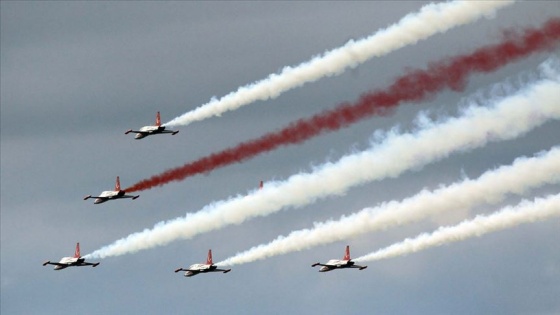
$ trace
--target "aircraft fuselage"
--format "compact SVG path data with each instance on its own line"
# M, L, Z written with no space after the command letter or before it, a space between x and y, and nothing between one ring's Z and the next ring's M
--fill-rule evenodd
M146 137L147 136L156 134L167 133L173 133L173 131L167 131L165 130L165 126L145 126L141 128L140 128L138 133L136 133L135 138L136 139L141 139Z
M95 199L94 204L97 204L105 202L109 200L122 198L125 194L125 191L121 190L119 191L104 191Z
M227 273L232 270L230 269L218 269L216 265L210 264L193 264L195 265L191 265L188 269L179 269L175 271L177 272L183 270L185 271L184 276L187 277L191 277L196 275L200 273L216 272L220 272Z
M193 276L199 273L203 273L210 272L218 268L214 265L204 264L194 264L190 266L189 267L187 271L183 274L187 277Z
M324 264L318 263L312 265L312 267L319 265L322 267L319 270L319 272L327 272L335 269L356 268L360 270L367 268L367 266L363 266L355 265L354 261L348 260L341 260L333 259Z
M59 264L54 267L54 270L59 270L64 269L71 266L76 266L81 264L86 260L83 258L68 257L64 257L58 262Z
M323 266L319 269L320 272L324 272L339 268L347 268L355 264L350 260L341 260L333 259L331 260L330 260Z

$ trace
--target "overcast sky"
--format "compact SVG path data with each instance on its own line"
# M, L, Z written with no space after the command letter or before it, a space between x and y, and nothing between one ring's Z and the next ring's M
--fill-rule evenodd
M508 197L502 204L481 206L468 213L450 213L445 216L235 267L227 274L216 273L186 278L172 270L205 261L207 249L212 248L215 262L295 230L387 201L407 198L424 188L431 189L470 177L558 145L560 121L549 122L523 137L456 154L440 162L408 172L399 177L362 185L341 196L328 197L309 206L284 211L161 247L119 257L103 259L97 268L69 268L58 272L40 264L72 255L76 241L81 243L83 255L163 220L170 220L199 210L209 203L254 190L260 181L278 180L367 147L373 132L399 126L404 132L410 129L419 110L428 110L440 116L457 114L457 109L469 99L488 94L493 84L536 70L539 64L560 50L534 55L493 73L473 76L463 92L443 92L426 102L404 104L390 116L367 119L348 128L317 137L300 145L276 150L248 161L140 193L139 200L122 200L96 205L82 197L111 189L118 174L123 188L154 174L284 127L290 122L358 98L362 93L385 87L405 71L500 40L505 28L537 26L560 13L560 2L520 2L499 11L494 17L466 25L368 62L344 73L290 91L273 100L260 102L179 129L177 136L161 135L137 141L123 131L154 123L156 111L160 111L164 122L279 70L384 28L427 3L418 1L370 2L131 2L1 1L1 314L131 314L135 313L294 314L560 314L560 221L556 219L530 224L407 256L371 263L365 271L347 270L319 273L310 264L342 257L345 244L349 244L355 258L419 233L432 231L442 224L455 224L478 213L489 213L523 199L560 192L558 185L546 185L523 196Z

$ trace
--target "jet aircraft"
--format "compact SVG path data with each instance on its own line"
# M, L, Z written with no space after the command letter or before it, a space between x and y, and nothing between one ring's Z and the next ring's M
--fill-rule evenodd
M217 272L220 272L227 273L231 271L231 269L218 269L216 265L213 264L212 259L212 252L210 249L208 252L207 260L205 264L195 264L191 265L188 269L180 268L176 269L175 272L176 273L180 271L185 271L184 277L190 277L196 275L200 273Z
M89 195L83 198L86 200L90 198L96 198L93 204L97 204L105 202L109 200L128 198L136 199L140 196L139 195L133 196L135 195L126 195L124 190L121 190L119 176L116 177L116 182L114 191L104 191L98 196L93 196Z
M358 268L360 271L368 267L366 266L361 266L357 265L352 261L351 260L350 255L350 251L349 246L346 246L345 256L344 256L342 260L335 259L329 260L326 264L316 263L311 266L313 267L318 266L322 266L319 270L319 272L325 272L330 271L335 269L352 268Z
M165 126L161 126L160 112L158 111L156 115L156 122L154 126L145 126L141 128L138 130L134 130L130 129L125 132L125 134L127 134L131 132L135 132L136 134L134 138L138 140L146 137L146 136L158 134L164 134L169 133L173 135L177 134L179 131L168 130L167 131Z
M95 267L100 264L98 263L100 262L94 263L85 262L85 258L81 258L79 242L76 245L75 253L73 257L63 257L58 263L47 261L42 265L45 266L49 264L51 265L55 265L54 270L60 270L69 267L78 266L76 267L85 266L90 266Z

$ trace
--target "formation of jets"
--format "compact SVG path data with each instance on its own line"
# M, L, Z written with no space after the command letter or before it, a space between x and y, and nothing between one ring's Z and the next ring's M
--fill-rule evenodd
M191 265L187 268L179 268L174 271L176 273L184 270L184 277L191 277L201 273L219 272L228 273L232 269L221 269L217 266L213 264L211 248L208 252L206 263L200 263ZM74 257L64 257L58 262L45 261L42 266L51 265L55 265L54 270L60 270L69 267L73 267L90 266L95 267L99 265L99 262L94 263L85 261L81 256L79 243L77 242ZM114 190L110 191L104 191L98 196L86 195L84 201L95 197L94 204L99 204L107 201L119 199L137 199L140 195L127 195L125 190L121 189L119 176L117 176ZM346 246L345 257L341 260L333 259L324 264L318 263L313 264L312 267L321 266L320 272L330 271L335 269L352 268L358 268L360 271L368 267L356 265L351 259L349 246ZM158 111L156 115L156 121L154 126L145 126L137 130L128 129L125 133L136 132L135 139L141 139L151 135L162 134L168 134L175 135L180 131L166 130L166 126L161 126L160 112ZM263 180L259 184L259 189L263 189Z
M138 130L134 130L130 129L125 132L125 134L132 132L136 132L135 139L141 139L151 135L162 134L170 134L175 135L180 131L166 130L166 127L161 125L161 118L159 110L156 114L156 120L155 125L151 126L146 126L142 127ZM120 185L119 177L117 176L115 187L114 191L103 191L99 196L95 196L89 195L84 197L84 201L90 198L96 198L94 204L102 203L110 200L130 198L133 200L138 198L140 195L126 195L124 190L121 190Z
M191 277L200 273L221 272L225 274L231 271L231 269L221 269L216 265L213 264L212 254L212 250L209 248L206 263L199 263L190 265L188 268L179 268L174 271L176 273L184 270L184 277ZM81 257L79 244L77 242L74 257L64 257L58 262L45 261L42 266L51 265L55 265L54 270L60 270L69 267L73 267L90 266L95 267L100 264L99 262L95 263L87 262ZM357 265L350 259L350 250L349 246L346 246L345 254L342 260L334 259L329 260L326 264L316 263L311 267L320 266L319 272L327 272L335 269L356 268L360 270L366 269L368 267Z
M90 266L95 267L100 264L99 262L95 263L85 262L85 259L81 257L80 250L80 246L78 242L76 245L75 253L73 257L63 257L59 262L55 262L47 261L43 263L43 266L50 265L55 265L54 270L59 270L64 269L68 267L73 267Z
M126 195L124 190L121 190L119 176L117 176L116 179L115 187L113 191L103 191L99 196L95 196L89 195L83 198L86 200L90 198L96 198L93 204L97 204L105 202L111 200L131 198L133 200L137 199L140 195Z

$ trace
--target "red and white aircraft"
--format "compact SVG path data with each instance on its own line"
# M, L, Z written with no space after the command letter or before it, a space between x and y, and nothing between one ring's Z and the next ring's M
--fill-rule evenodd
M199 274L197 273L219 272L227 273L231 271L231 269L218 269L216 265L213 264L212 259L212 252L210 249L208 252L207 260L205 264L195 264L191 265L188 269L180 268L176 269L175 272L176 273L180 271L185 271L184 277L189 277Z
M105 202L109 200L128 198L136 199L140 196L138 195L135 196L131 195L126 195L124 190L121 190L119 176L116 177L116 182L114 191L104 191L98 196L93 196L89 195L83 198L86 200L90 198L96 198L93 204L97 204Z
M134 130L130 129L125 132L125 134L127 134L131 132L136 132L135 139L141 139L147 136L151 135L160 134L164 134L169 133L173 135L177 134L180 131L167 130L166 131L165 126L161 126L160 112L158 111L156 115L156 122L154 126L145 126L141 128L138 130Z
M358 268L360 271L368 267L366 266L361 266L357 265L352 261L351 260L350 255L350 251L349 246L346 246L345 257L341 260L335 259L329 260L326 264L316 263L311 266L313 267L318 266L322 266L319 270L319 272L325 272L330 271L335 269L352 268Z
M54 270L60 270L69 267L78 266L76 267L85 266L90 266L95 267L100 264L98 263L93 263L85 262L85 258L81 258L80 251L79 243L77 243L74 256L72 257L63 257L58 263L54 263L49 261L47 261L42 265L45 266L49 264L51 265L55 265Z

